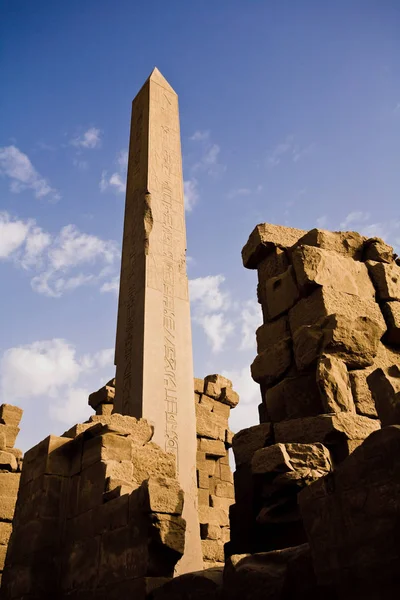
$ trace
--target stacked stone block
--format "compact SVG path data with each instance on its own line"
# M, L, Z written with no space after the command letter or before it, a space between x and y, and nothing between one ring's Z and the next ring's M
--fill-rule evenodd
M263 323L256 333L258 354L251 367L252 378L260 385L262 402L259 408L260 425L238 433L232 441L236 462L235 483L236 502L231 508L231 538L230 553L257 552L298 545L308 541L296 498L300 490L329 473L357 448L371 433L380 428L379 417L394 423L394 407L400 398L400 355L397 314L400 304L400 269L392 248L377 238L368 239L354 232L330 232L316 229L308 232L263 223L255 228L242 252L244 266L258 271L258 299L262 307ZM386 395L380 392L384 386Z
M110 416L95 415L85 424L75 426L62 437L50 436L26 453L1 591L3 599L86 598L101 600L125 597L144 598L152 588L173 575L174 569L184 550L185 522L182 518L183 493L176 479L175 459L151 441L153 429L145 420L114 414Z
M219 375L210 375L202 379L194 379L194 396L196 411L196 423L198 450L197 455L197 472L199 515L202 548L205 569L212 566L224 565L224 544L230 540L229 516L229 508L234 502L234 493L233 478L229 463L229 448L231 447L232 433L229 429L228 421L231 409L237 405L239 400L238 394L233 390L231 381Z
M16 438L20 430L19 425L23 412L20 408L7 404L2 404L0 407L0 585L6 556L8 543L12 532L12 524L17 497L22 466L23 455L21 450L14 448Z

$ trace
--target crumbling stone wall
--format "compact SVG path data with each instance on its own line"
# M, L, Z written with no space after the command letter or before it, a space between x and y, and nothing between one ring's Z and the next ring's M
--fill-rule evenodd
M184 552L185 522L182 518L183 494L175 477L175 460L152 441L153 429L146 421L116 414L110 416L94 415L87 423L75 426L61 437L50 436L26 453L0 596L6 600L28 598L73 598L110 599L132 596L143 599L151 588L173 575L175 564Z
M21 450L14 448L15 441L20 430L19 427L23 412L21 408L7 404L0 405L0 585L6 556L8 543L12 532L12 524L18 491L23 458L23 454Z
M234 501L234 493L233 478L229 462L229 451L233 434L229 429L228 421L231 409L237 405L239 400L238 394L233 390L231 381L219 375L210 375L202 379L194 379L194 395L196 410L196 425L198 449L197 456L197 472L199 515L201 539L204 563L205 568L220 566L224 564L224 544L230 540L229 516L228 512L230 506Z
M234 475L236 503L231 508L231 536L230 553L257 552L303 544L307 538L296 497L300 490L329 473L348 456L373 432L380 428L379 418L388 413L386 422L391 422L398 378L400 359L399 339L400 269L392 248L377 238L368 239L354 232L305 231L265 224L255 228L242 252L244 266L258 271L258 297L263 313L263 324L256 332L258 353L251 367L252 378L260 384L262 402L259 407L260 424L238 433L232 440L237 469ZM384 386L387 396L381 393Z

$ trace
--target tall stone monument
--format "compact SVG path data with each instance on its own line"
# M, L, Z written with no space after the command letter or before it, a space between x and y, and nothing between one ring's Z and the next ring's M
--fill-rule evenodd
M179 563L177 571L181 573L203 568L197 508L196 463L196 426L193 396L193 372L190 312L186 266L186 239L178 103L178 96L156 67L133 101L130 140L120 286L115 357L116 371L116 383L115 412L149 420L155 427L154 441L167 451L175 456L180 483L185 493L184 516L187 522L186 545L184 556Z

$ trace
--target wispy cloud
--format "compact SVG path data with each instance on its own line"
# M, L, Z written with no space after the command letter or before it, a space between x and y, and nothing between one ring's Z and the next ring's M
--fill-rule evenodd
M271 168L278 166L284 159L286 159L296 163L312 152L316 144L313 143L303 146L297 142L293 134L288 134L284 140L276 145L267 157L267 166Z
M91 149L98 148L101 144L101 129L94 127L92 127L87 130L81 135L74 138L70 140L70 144L78 148Z
M203 141L209 139L210 135L210 131L208 130L203 131L199 130L198 130L194 132L194 133L190 138L191 140L196 141Z
M210 132L208 131L196 131L190 138L191 140L196 142L201 149L200 157L195 161L193 163L190 169L193 174L200 173L206 173L209 175L215 176L220 174L226 170L226 166L219 162L219 158L221 150L220 146L211 140Z
M126 189L126 180L128 157L128 152L124 149L119 152L115 160L115 164L117 165L117 170L113 172L109 177L108 173L105 169L102 173L99 185L101 191L104 192L108 189L114 190L117 193L125 193Z
M13 261L18 266L31 274L31 284L34 291L52 297L61 297L64 293L88 284L102 284L106 278L110 278L117 267L120 254L117 244L113 241L102 239L96 236L82 232L74 225L68 225L62 228L58 235L53 235L39 228L33 219L29 220L24 220L13 218L7 213L0 213L0 259Z
M360 211L351 211L340 224L341 229L346 229L350 226L356 225L359 226L368 222L370 218L370 214L368 212Z
M28 156L21 151L16 146L13 145L0 148L0 175L10 178L10 191L14 193L19 193L28 189L33 191L36 198L41 198L48 197L55 202L62 197L56 189L52 188L48 180L41 176L34 167Z
M197 179L194 178L184 181L184 202L186 211L191 212L196 203L198 202L199 198L198 183Z
M386 242L394 246L396 252L400 252L400 219L394 219L390 221L372 221L370 213L356 210L358 211L351 211L339 225L341 230L351 229L358 232L367 237L377 237L381 238Z
M328 224L328 219L327 215L322 215L316 219L316 224L317 228L322 229L326 228Z

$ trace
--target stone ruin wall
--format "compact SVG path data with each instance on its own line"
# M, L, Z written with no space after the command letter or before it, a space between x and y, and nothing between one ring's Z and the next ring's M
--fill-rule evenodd
M196 427L198 444L197 459L197 475L199 516L201 540L204 564L205 568L224 565L224 544L230 540L229 514L229 507L234 501L233 475L229 463L229 448L231 448L233 434L229 429L228 421L231 409L237 405L239 400L238 394L233 390L231 381L219 375L210 375L202 379L195 379L195 387Z
M77 598L110 599L132 594L139 599L173 576L175 566L184 552L185 536L185 522L181 516L184 502L183 493L177 481L174 458L152 442L153 428L145 421L112 413L115 394L115 379L89 397L89 405L97 412L85 423L75 425L60 437L51 435L26 453L23 473L12 473L14 486L8 485L4 493L13 493L12 501L7 497L3 504L9 538L20 476L21 480L6 564L6 571L0 595L3 599L42 598ZM197 465L199 517L205 567L224 563L223 545L229 538L229 506L233 501L233 479L228 456L232 435L228 426L229 410L238 404L238 397L229 380L218 375L211 375L194 381L198 443ZM11 418L23 414L18 408L5 406L2 414L11 428ZM15 470L21 470L15 457L11 459L7 448L7 456L2 451L5 465L7 457ZM19 431L13 421L11 433L15 436Z
M18 491L23 459L23 455L22 451L14 447L17 436L20 430L19 427L23 412L20 408L7 404L2 404L0 407L0 585L6 556L8 543L12 532L12 524Z
M388 448L400 443L400 432L380 431L380 427L400 422L400 265L392 248L377 238L368 239L354 232L304 231L264 224L255 228L242 252L244 265L258 271L258 299L262 307L263 324L257 331L257 355L251 367L252 378L260 385L262 401L259 407L260 424L241 431L232 438L236 467L234 475L236 503L230 509L231 539L227 554L254 553L285 549L290 563L293 547L299 548L297 560L310 563L310 540L315 570L321 584L331 584L341 569L349 571L365 559L364 574L371 566L365 556L357 558L370 524L386 511L394 519L396 485L390 489L393 457L388 458ZM375 476L392 507L384 509L384 498L366 508L359 497L357 509L345 506L340 491L335 498L327 486L329 481L341 482L347 475L347 502L351 493L365 495ZM387 470L367 476L366 457L372 471L385 456ZM340 586L340 598L351 597L348 582ZM226 576L237 570L237 559L232 556ZM374 523L368 544L373 546L378 529ZM390 518L384 528L386 541L390 535ZM357 510L357 517L351 517L347 511ZM372 435L364 445L364 440L378 430L379 437ZM336 513L328 513L333 505ZM352 454L362 444L360 451Z

